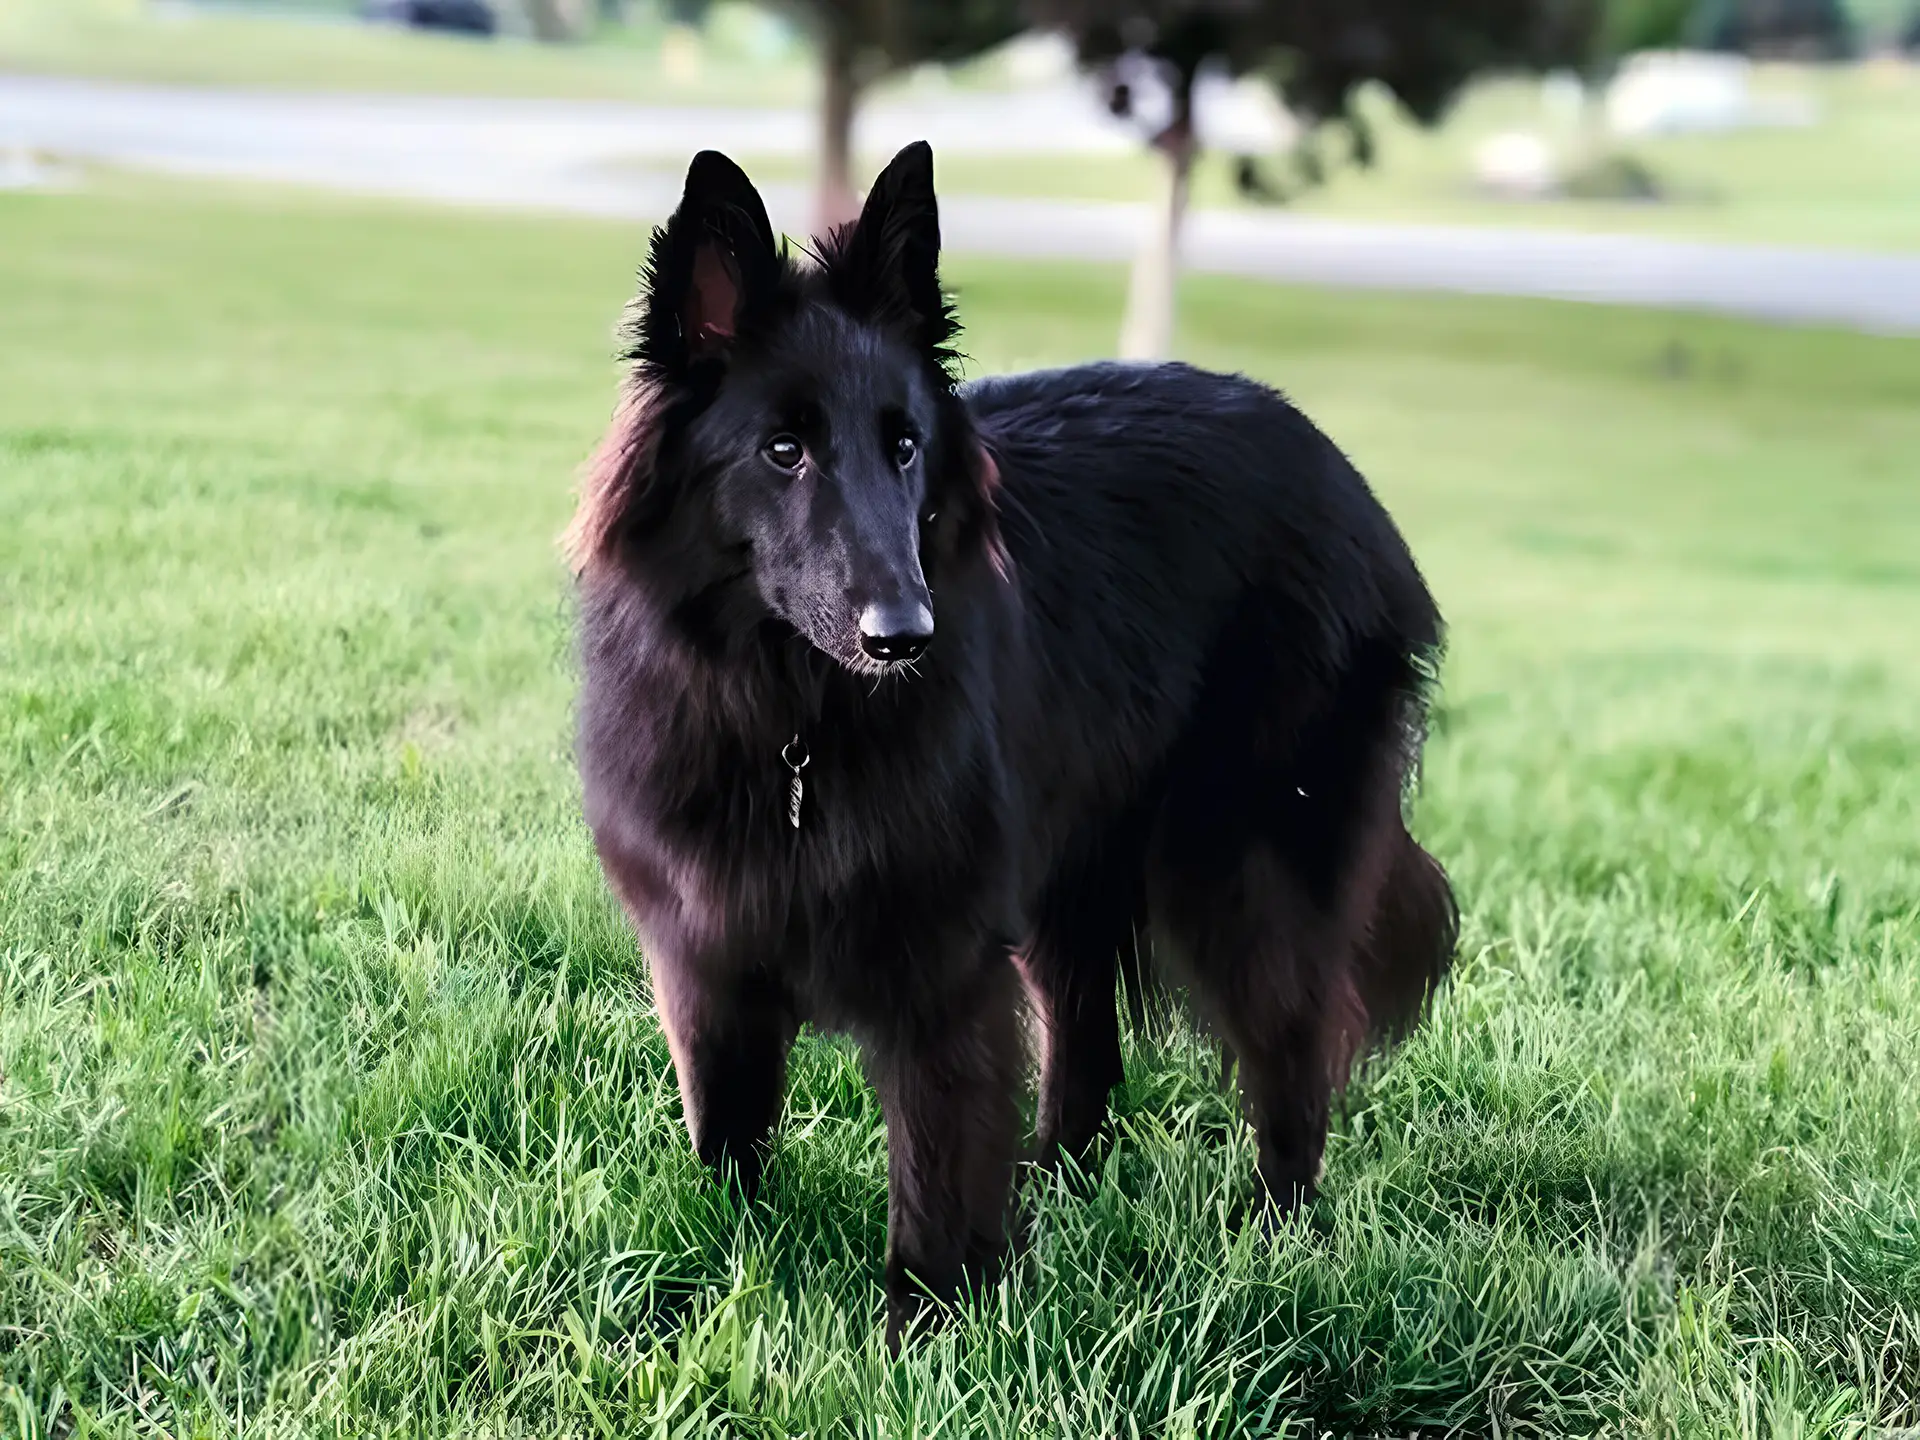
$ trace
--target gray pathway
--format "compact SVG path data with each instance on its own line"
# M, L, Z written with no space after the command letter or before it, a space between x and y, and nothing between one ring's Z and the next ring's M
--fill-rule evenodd
M328 96L153 88L0 75L0 148L24 146L62 156L196 175L254 179L474 205L538 209L641 220L660 218L677 198L674 178L645 168L649 156L676 164L702 146L755 155L802 154L812 139L812 117L796 111L414 97ZM1336 286L1521 296L1699 310L1896 334L1920 334L1920 255L1884 255L1509 229L1363 224L1251 210L1195 213L1185 255L1194 270ZM1010 96L955 92L873 107L863 118L862 147L880 151L924 135L940 150L985 153L1094 153L1128 143L1082 95L1065 89ZM1026 257L1120 260L1131 256L1148 218L1140 206L951 196L942 206L946 241L953 250ZM765 186L775 221L795 233L806 226L806 198L796 186Z

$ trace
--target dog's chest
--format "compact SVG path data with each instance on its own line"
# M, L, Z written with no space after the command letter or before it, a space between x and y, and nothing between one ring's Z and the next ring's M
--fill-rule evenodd
M589 805L603 850L639 857L648 873L645 885L623 886L642 907L685 917L710 934L793 951L858 944L868 931L937 923L943 910L972 902L972 893L1004 855L994 785L963 767L916 764L836 749L801 738L754 753L742 744L724 756L659 749L624 769L621 785Z

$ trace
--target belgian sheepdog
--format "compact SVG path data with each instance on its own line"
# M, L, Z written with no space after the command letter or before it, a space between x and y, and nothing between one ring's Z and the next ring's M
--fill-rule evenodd
M753 1192L781 1103L787 1053L801 1023L856 1036L884 1109L889 1144L888 1339L894 1344L921 1305L992 1273L1006 1241L1025 1059L1023 1011L1041 1036L1037 1161L1086 1148L1122 1075L1116 982L1137 930L1236 1063L1266 1193L1284 1210L1314 1194L1333 1096L1359 1047L1412 1021L1450 961L1457 917L1446 877L1401 822L1442 625L1403 538L1343 453L1282 397L1248 380L1179 366L1106 364L958 383L955 316L938 277L940 235L929 147L906 148L878 178L859 220L791 256L742 170L712 151L693 160L678 211L656 234L627 330L630 376L566 540L578 580L583 681L578 734L585 810L606 873L640 936L697 1155Z

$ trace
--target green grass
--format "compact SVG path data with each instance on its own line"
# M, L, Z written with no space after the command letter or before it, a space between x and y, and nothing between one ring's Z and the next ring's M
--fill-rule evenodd
M1197 1042L1132 1048L1116 1146L1088 1198L1040 1194L1035 1246L998 1291L897 1365L879 1343L884 1150L877 1110L844 1046L804 1039L764 1201L741 1211L697 1172L635 950L607 897L579 817L569 754L569 602L555 548L571 474L611 405L610 330L641 243L632 229L127 186L82 196L0 196L0 1107L0 1435L1408 1435L1847 1436L1920 1419L1920 371L1912 344L1628 312L1190 283L1186 352L1286 384L1372 474L1427 567L1455 628L1416 826L1456 874L1467 917L1459 973L1428 1028L1353 1093L1329 1150L1323 1230L1235 1234L1226 1220L1249 1192L1250 1145ZM1104 269L963 265L953 275L983 369L1098 354L1112 335L1123 278Z
M658 104L805 104L814 92L813 74L803 54L754 59L739 45L741 25L722 23L696 71L687 74L663 62L660 25L642 20L630 28L606 27L589 43L554 46L510 36L488 42L344 22L316 6L318 18L234 10L166 11L145 0L0 0L0 72L75 75L128 82L330 91L622 100Z

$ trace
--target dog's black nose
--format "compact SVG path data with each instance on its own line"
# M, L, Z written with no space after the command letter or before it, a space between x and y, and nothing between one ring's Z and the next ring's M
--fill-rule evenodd
M887 604L870 604L862 612L859 620L862 650L871 658L883 662L905 662L917 659L926 649L933 635L933 616L926 605L916 601L900 601Z

